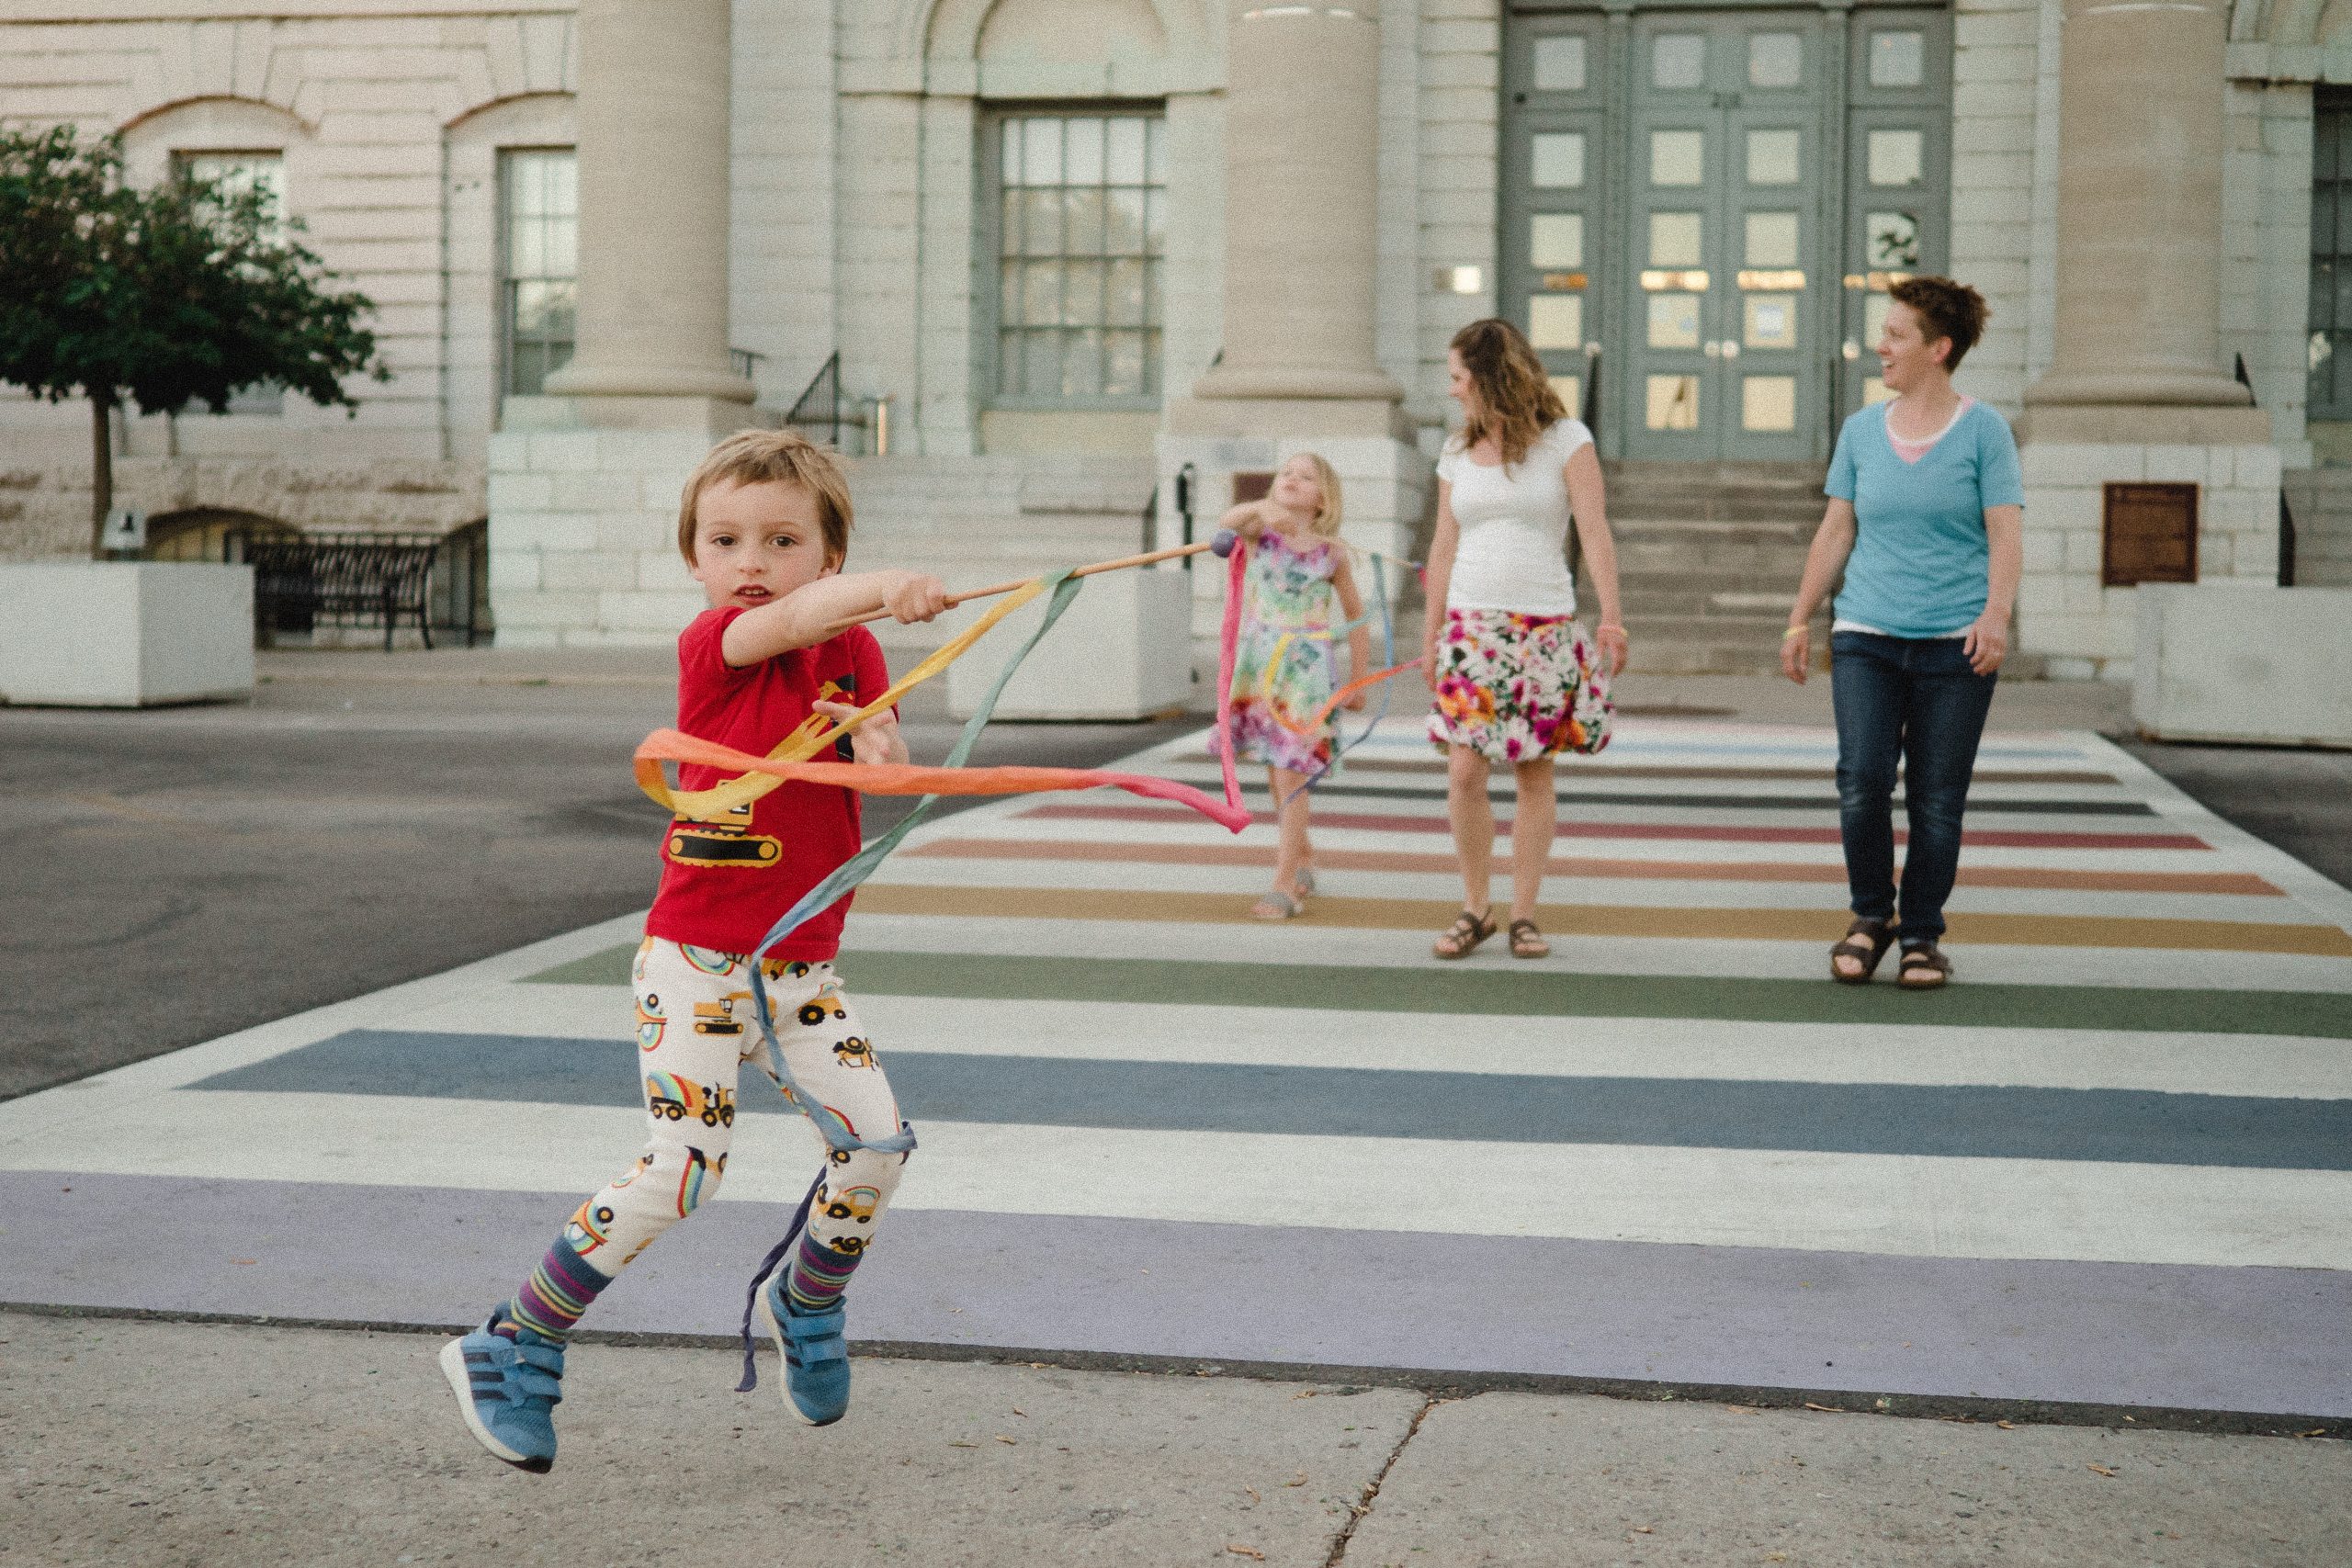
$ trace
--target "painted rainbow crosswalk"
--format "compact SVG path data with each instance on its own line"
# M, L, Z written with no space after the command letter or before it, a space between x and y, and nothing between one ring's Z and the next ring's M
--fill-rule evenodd
M1230 838L1181 810L1100 796L995 801L928 826L861 892L842 963L922 1145L854 1300L853 1334L870 1343L1505 1375L2352 1416L2352 895L2211 815L2096 736L1996 734L1983 750L1949 940L1961 978L1938 996L1829 985L1824 952L1845 920L1826 732L1632 718L1602 758L1562 768L1562 830L1541 917L1555 957L1436 962L1428 942L1458 906L1438 761L1405 724L1385 727L1317 799L1318 893L1306 919L1269 926L1245 914L1272 860L1270 825ZM571 1206L636 1149L625 971L634 922L621 920L0 1107L0 1190L9 1195L0 1299L360 1321L462 1323L508 1289ZM731 1331L744 1273L812 1168L813 1134L752 1083L722 1194L606 1293L593 1326L693 1335ZM1120 763L1213 786L1216 770L1195 736Z

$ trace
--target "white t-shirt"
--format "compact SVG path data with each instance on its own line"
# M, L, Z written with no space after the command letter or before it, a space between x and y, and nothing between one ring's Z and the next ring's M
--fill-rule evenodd
M1575 418L1563 418L1545 429L1521 462L1505 468L1476 463L1461 448L1459 434L1450 439L1436 466L1437 477L1451 485L1451 506L1461 534L1447 593L1448 608L1500 610L1530 615L1569 615L1576 612L1574 583L1564 553L1571 514L1563 469L1570 456L1593 441L1589 429Z

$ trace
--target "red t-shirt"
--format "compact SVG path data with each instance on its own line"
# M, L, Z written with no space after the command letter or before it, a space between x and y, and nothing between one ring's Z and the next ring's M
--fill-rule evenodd
M675 819L663 835L663 876L646 927L651 936L732 953L749 953L799 898L858 851L861 845L859 796L851 790L789 780L715 825ZM809 649L794 649L740 669L726 664L721 647L725 628L744 610L732 606L705 611L679 637L678 729L757 756L767 754L808 716L817 699L867 703L888 687L888 665L872 633L858 626ZM852 897L846 894L766 952L773 958L816 962L834 958ZM734 775L708 766L680 764L679 787L690 791L708 789ZM850 739L843 737L811 761L852 760Z

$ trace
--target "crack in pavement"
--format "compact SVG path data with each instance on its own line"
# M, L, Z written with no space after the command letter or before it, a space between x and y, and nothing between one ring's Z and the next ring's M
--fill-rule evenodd
M1404 1434L1376 1474L1366 1484L1358 1501L1350 1506L1350 1517L1336 1537L1321 1568L1342 1568L1347 1550L1358 1527L1371 1511L1386 1479L1419 1429L1425 1418L1440 1404L1451 1402L1446 1396L1430 1395L1414 1414Z

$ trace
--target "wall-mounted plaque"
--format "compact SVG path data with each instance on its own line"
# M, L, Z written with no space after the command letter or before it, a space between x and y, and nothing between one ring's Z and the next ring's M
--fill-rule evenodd
M2110 482L2104 485L2103 517L2102 584L2115 588L2145 582L2195 582L2197 579L2197 545L2199 487L2193 483L2152 483Z

